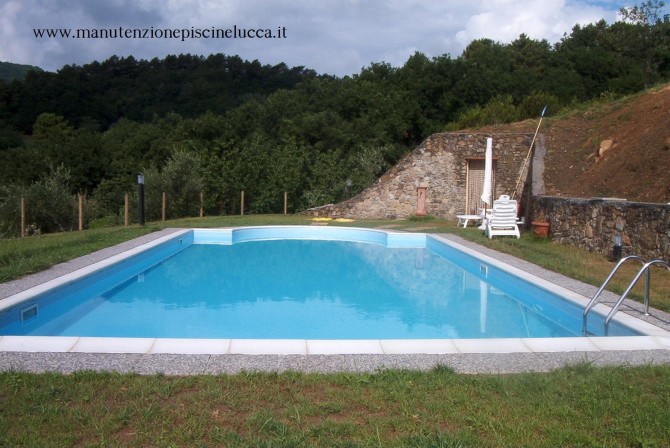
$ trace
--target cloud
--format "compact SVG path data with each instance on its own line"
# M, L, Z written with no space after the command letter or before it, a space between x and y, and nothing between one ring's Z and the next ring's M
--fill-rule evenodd
M418 0L173 0L50 0L0 0L0 60L37 65L48 70L56 70L66 64L83 64L115 55L148 59L183 53L208 55L214 53L235 54L250 60L257 59L265 64L286 63L290 66L305 66L318 72L342 75L358 73L362 67L381 61L400 67L416 50L431 56L447 54L457 58L472 39L485 38L508 43L524 33L533 38L556 42L576 24L585 24L604 19L613 23L621 1L547 0L540 2L529 0L488 0L427 2ZM33 28L206 28L227 28L233 26L275 29L286 26L286 39L263 40L259 39L95 39L35 38Z
M474 39L487 38L501 42L510 42L517 38L522 33L534 39L545 39L553 43L558 41L565 33L569 33L574 25L594 23L604 18L612 22L616 15L616 11L608 11L601 8L582 3L578 4L568 4L563 0L547 0L540 2L529 0L494 0L481 3L481 10L472 14L465 24L464 28L456 33L456 40L460 45L465 46Z

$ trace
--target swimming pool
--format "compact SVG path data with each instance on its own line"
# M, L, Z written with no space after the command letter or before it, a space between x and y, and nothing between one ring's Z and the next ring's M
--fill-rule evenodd
M508 346L519 338L568 338L579 342L584 298L515 271L436 236L364 229L296 226L183 231L111 260L103 266L93 266L51 285L44 285L0 302L0 335L60 336L64 346L70 343L81 348L101 338L152 341L152 347L178 337L182 347L191 338L200 338L200 345L224 344L253 346L257 350L284 350L290 353L321 340L321 347L350 346L356 341L358 351L377 344L401 343L426 350L458 339L469 340L488 338L499 346ZM644 322L632 322L625 318L610 326L609 335L666 334ZM211 289L242 298L233 305L211 302ZM351 296L354 291L363 291L368 304L357 303ZM589 320L591 330L595 335L603 321L598 318ZM103 315L102 321L87 322L88 315ZM456 321L445 323L444 314L458 315ZM304 327L309 321L319 323L309 330ZM198 333L213 328L224 333ZM213 276L205 277L203 271L213 271ZM261 288L271 278L269 290ZM157 314L162 307L172 313ZM295 272L307 274L300 279Z

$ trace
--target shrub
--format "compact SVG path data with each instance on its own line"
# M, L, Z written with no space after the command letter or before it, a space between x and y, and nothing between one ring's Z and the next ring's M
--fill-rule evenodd
M78 221L76 196L72 195L69 190L69 173L64 167L60 166L36 182L27 187L17 184L12 184L0 187L0 232L3 237L16 236L20 234L20 197L25 198L26 214L26 225L36 233L47 233L74 229Z
M458 121L456 126L450 125L448 129L453 130L465 128L474 128L489 125L495 125L513 122L518 119L518 112L515 106L511 95L499 96L492 99L483 107L476 105L462 113Z
M555 114L560 108L560 102L556 96L540 91L536 91L523 99L518 108L519 117L520 119L533 118L537 118L541 113L544 107L548 107L545 116Z
M170 158L161 170L154 168L145 169L143 173L145 181L145 211L147 220L157 220L161 218L162 210L162 193L166 194L167 209L166 213L168 219L195 216L199 213L200 201L200 194L204 189L203 174L203 163L201 158L197 153L183 149L175 149ZM137 204L137 193L133 193L133 203Z

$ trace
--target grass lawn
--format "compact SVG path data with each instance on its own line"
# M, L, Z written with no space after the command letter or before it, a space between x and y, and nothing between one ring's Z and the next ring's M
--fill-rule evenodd
M486 375L459 375L444 367L427 372L385 370L372 374L243 373L235 375L178 377L129 375L83 372L67 375L6 372L0 374L0 447L308 447L670 447L670 367L598 368L581 364L542 374Z
M427 372L392 370L355 374L249 373L188 377L82 372L67 375L0 372L0 447L112 447L250 447L471 447L670 447L670 366L609 367L596 368L584 362L547 373L500 375L461 375L443 367ZM211 227L271 224L308 224L307 218L300 216L252 216L178 220L139 227L104 229L0 241L0 281L6 281L164 227ZM614 265L603 257L524 235L520 240L508 238L485 239L478 230L457 228L453 222L429 220L421 221L357 221L346 225L365 227L394 225L397 230L448 232L596 285L602 281ZM651 306L670 310L670 281L666 272L653 273ZM624 289L626 279L613 287Z

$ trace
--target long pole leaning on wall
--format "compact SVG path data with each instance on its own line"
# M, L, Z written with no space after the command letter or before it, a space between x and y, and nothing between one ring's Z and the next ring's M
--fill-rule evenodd
M524 228L529 229L531 225L530 219L532 215L532 200L533 193L532 189L533 179L533 175L531 162L533 158L535 142L544 116L548 107L545 105L541 113L539 121L530 144L528 152L523 164L514 190L511 197L514 199L518 193L521 195L520 200L523 195L523 187L525 186L527 190L525 207L524 212ZM528 174L524 182L524 176L526 172L528 168ZM522 191L519 193L519 186L522 185Z
M512 196L513 200L518 192L519 194L519 186L522 184L526 170L529 165L533 151L534 144L542 122L542 120L547 109L547 106L545 106L542 111L536 130L533 137L526 157L524 161L514 190Z

